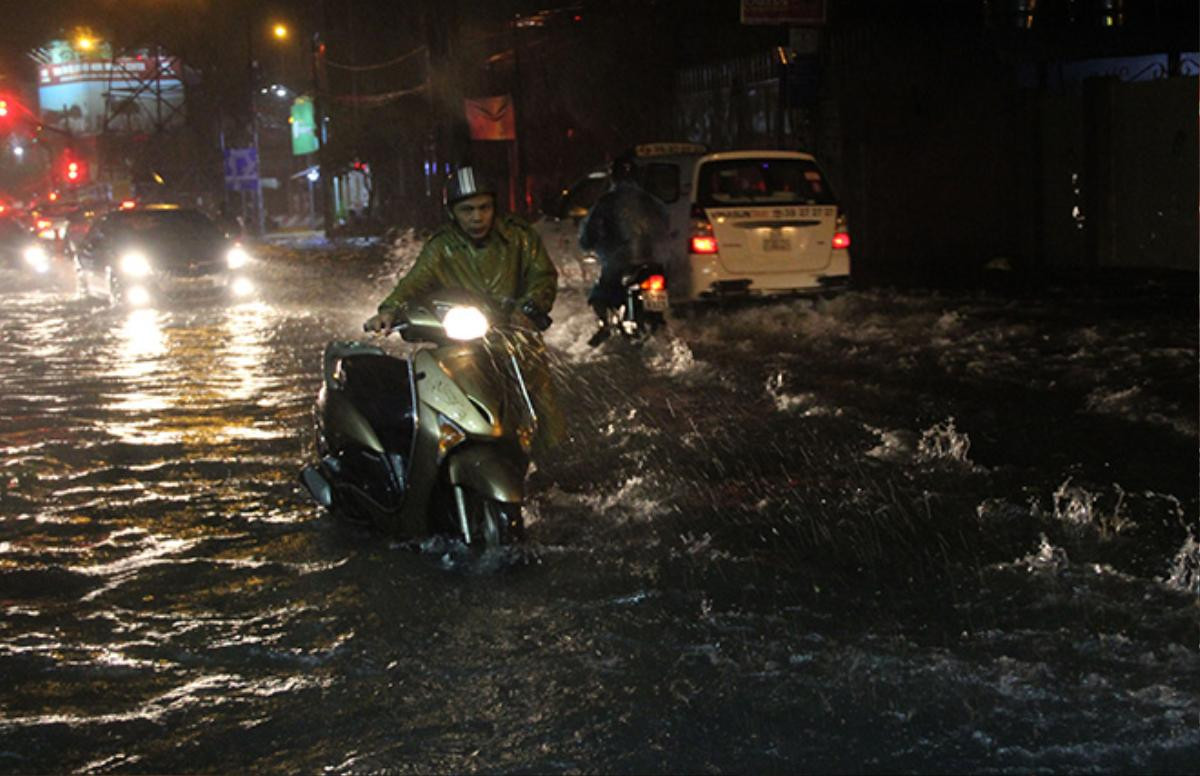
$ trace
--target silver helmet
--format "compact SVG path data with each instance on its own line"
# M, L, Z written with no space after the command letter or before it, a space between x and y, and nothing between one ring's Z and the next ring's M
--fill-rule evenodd
M477 174L472 166L464 166L451 173L447 178L443 199L444 205L449 208L461 200L482 194L496 195L496 188L482 176Z

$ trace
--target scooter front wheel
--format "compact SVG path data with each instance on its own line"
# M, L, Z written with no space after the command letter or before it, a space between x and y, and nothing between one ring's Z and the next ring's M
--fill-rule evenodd
M466 488L461 488L457 493L462 497L457 506L459 512L460 530L471 547L481 551L519 542L524 538L524 528L520 504L506 503L485 497ZM465 532L461 523L464 517L466 521Z
M480 535L477 542L483 549L489 549L518 542L523 539L523 523L520 504L503 503L488 499L483 499L483 507L480 523Z

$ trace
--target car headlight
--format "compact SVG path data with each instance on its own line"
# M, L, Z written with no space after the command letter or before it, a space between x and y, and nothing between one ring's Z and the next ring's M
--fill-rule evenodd
M24 260L36 271L40 273L45 273L49 268L49 258L47 252L40 246L36 245L32 245L25 248L23 252Z
M226 258L227 264L230 269L239 269L246 265L250 258L248 253L241 245L235 245L226 253Z
M471 340L483 337L489 329L489 324L485 315L477 307L457 306L449 309L443 317L443 325L447 336L456 340Z
M120 269L123 273L132 277L144 277L152 272L152 268L148 259L144 254L138 251L130 251L121 256L119 264Z

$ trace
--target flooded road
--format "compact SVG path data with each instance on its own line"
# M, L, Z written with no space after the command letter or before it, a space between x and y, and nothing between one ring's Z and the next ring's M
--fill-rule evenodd
M769 772L1193 772L1200 759L1200 560L1196 295L1147 286L1127 295L1049 290L1031 297L866 290L816 304L794 301L712 312L672 322L671 335L640 349L585 347L593 328L578 278L567 271L548 337L573 439L532 475L527 562L498 571L444 568L437 558L332 519L310 503L296 480L311 443L310 415L325 341L352 338L416 247L405 242L379 262L364 249L322 253L275 246L253 267L262 296L248 305L123 312L11 273L4 276L0 350L0 772Z

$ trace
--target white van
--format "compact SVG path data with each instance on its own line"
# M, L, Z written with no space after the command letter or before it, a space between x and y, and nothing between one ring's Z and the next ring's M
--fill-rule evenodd
M821 293L844 289L850 281L849 235L845 217L813 156L795 151L752 150L711 153L699 143L647 143L633 148L640 184L666 204L671 218L671 245L663 261L667 269L667 289L672 306L722 298ZM577 243L578 223L608 186L608 170L596 170L563 192L558 215L542 232L549 249L585 262Z
M686 203L672 205L672 230L686 237L686 250L673 254L668 269L668 286L673 304L733 296L761 296L832 291L846 287L850 279L850 239L845 217L813 156L801 152L756 150L715 153L699 157L694 164Z

